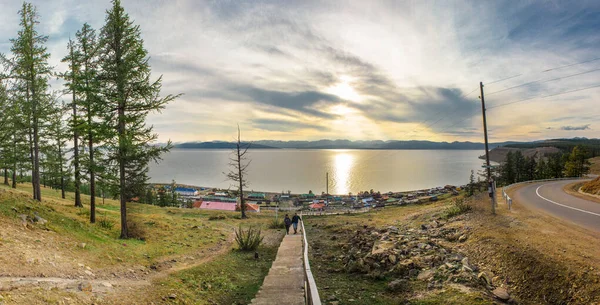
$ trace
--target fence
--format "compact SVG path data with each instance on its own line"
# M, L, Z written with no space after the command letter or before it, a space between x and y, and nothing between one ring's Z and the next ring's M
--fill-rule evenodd
M510 198L506 192L508 190L512 187L517 185L534 183L551 181L572 180L584 179L588 179L588 177L572 177L568 178L557 178L549 179L533 180L515 183L503 187L503 197L505 201L508 205L508 209L510 210L512 205L512 198Z
M301 213L302 218L301 225L303 241L303 257L304 263L305 285L305 296L306 304L311 305L321 305L321 301L315 281L311 271L308 256L308 244L306 236L306 231L304 225L304 214Z

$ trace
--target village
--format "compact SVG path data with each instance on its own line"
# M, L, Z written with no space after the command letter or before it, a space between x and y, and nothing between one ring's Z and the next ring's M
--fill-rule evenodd
M302 194L293 194L289 191L280 193L266 192L256 192L252 191L244 193L244 202L246 206L246 211L258 213L262 210L280 210L321 212L379 208L392 205L400 205L421 203L435 201L458 195L461 190L466 189L466 185L460 186L446 185L446 186L407 192L390 192L383 193L373 190L343 195L336 195L324 193L316 194L311 190ZM236 192L232 190L173 184L155 184L148 191L150 200L141 200L140 203L175 206L182 208L189 208L235 212L240 210L240 199ZM160 202L167 202L167 204L160 204Z

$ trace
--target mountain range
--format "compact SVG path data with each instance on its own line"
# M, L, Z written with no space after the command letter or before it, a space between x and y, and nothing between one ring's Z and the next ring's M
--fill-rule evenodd
M340 140L295 141L260 140L251 142L251 149L451 149L467 150L471 149L475 150L484 149L484 144L475 142L441 142L413 140L407 141L390 141L374 140L362 141ZM231 142L217 141L212 141L208 142L189 142L174 144L175 148L184 149L231 149L235 147L235 143ZM495 147L513 144L521 144L526 142L516 142L513 141L509 142L489 143L490 150Z

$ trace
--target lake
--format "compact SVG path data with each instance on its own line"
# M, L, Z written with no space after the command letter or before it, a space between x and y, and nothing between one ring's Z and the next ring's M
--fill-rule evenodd
M267 149L263 150L250 150L248 155L251 160L248 176L249 190L274 192L289 191L296 193L306 193L310 190L318 194L326 190L326 173L329 173L329 190L331 194L342 194L355 193L372 189L383 192L394 191L407 191L447 185L460 185L468 183L471 170L479 171L484 161L477 158L485 152L478 150L322 150ZM174 179L177 183L208 187L235 188L232 182L228 181L223 173L229 170L230 150L174 149L163 156L163 160L158 164L151 163L149 175L153 183L166 183Z

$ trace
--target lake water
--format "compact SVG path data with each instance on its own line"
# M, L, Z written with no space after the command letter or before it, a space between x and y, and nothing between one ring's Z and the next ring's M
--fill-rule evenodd
M310 190L318 194L326 190L326 173L329 172L329 189L331 194L344 194L373 189L382 192L415 190L447 185L462 185L468 182L471 170L481 170L483 161L477 158L485 151L473 150L303 150L284 149L280 150L250 150L248 154L251 161L248 174L249 190L276 192L289 190L293 193L306 193ZM233 183L227 180L223 173L229 170L228 164L231 150L209 150L175 149L163 156L163 160L158 164L151 164L149 174L153 183L169 182L173 179L178 183L184 184L234 189Z

